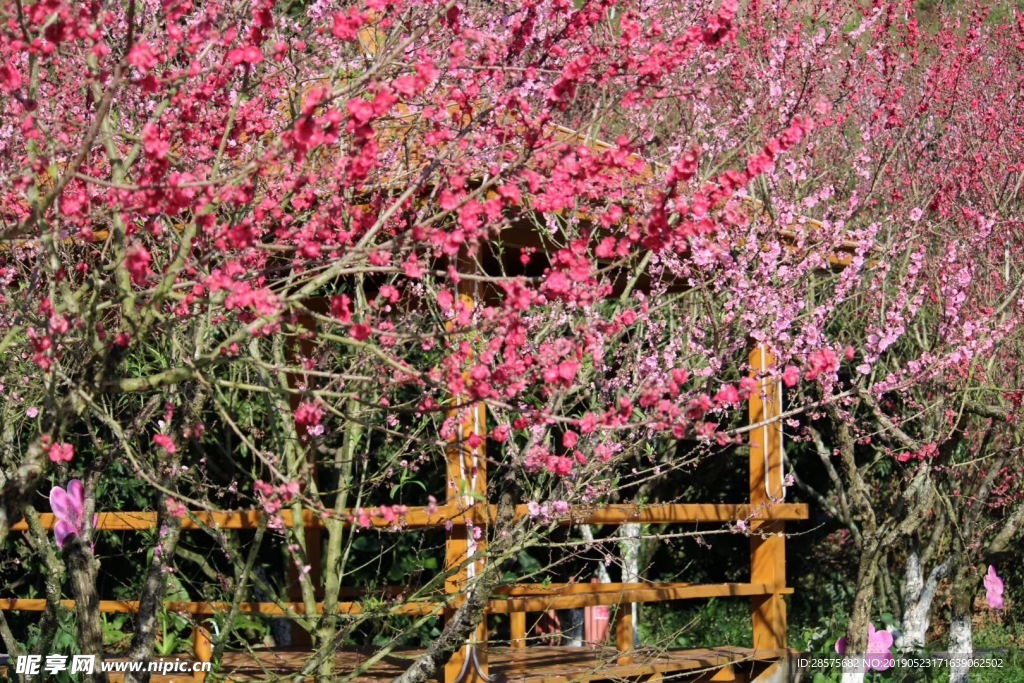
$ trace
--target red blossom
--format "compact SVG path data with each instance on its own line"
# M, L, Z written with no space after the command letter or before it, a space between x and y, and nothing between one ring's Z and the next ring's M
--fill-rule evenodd
M151 438L154 444L169 454L174 454L177 450L175 443L168 435L162 434L156 434Z

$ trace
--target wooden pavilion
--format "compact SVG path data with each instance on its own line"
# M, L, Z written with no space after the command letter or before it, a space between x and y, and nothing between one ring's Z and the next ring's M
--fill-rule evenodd
M572 681L791 681L791 653L787 645L786 595L793 592L786 584L786 522L808 519L807 505L786 503L781 442L781 387L765 377L774 360L763 347L750 352L750 369L762 390L749 396L749 472L749 497L745 504L711 504L705 503L589 506L571 509L558 523L565 525L682 524L723 525L748 520L750 533L750 574L747 582L706 584L681 583L519 584L500 587L487 605L487 614L509 615L511 642L499 647L490 642L486 618L469 641L453 656L437 679L439 683L568 683ZM657 651L635 647L632 604L710 598L735 598L749 601L754 640L709 649ZM406 529L447 528L445 544L448 573L444 600L402 603L395 613L407 615L441 614L450 617L461 600L483 542L471 542L467 525L487 527L495 517L495 506L450 496L439 508L410 508L402 521ZM580 648L527 644L527 614L606 605L614 610L614 647ZM471 409L447 455L447 473L455 491L470 491L486 498L486 417L480 404ZM223 655L220 672L230 681L256 681L296 673L309 657L309 650L300 647ZM401 650L375 661L365 651L349 650L337 653L337 670L341 675L358 671L357 682L386 681L401 673L420 652ZM192 511L184 521L184 529L255 530L264 513L256 510ZM210 636L203 625L204 618L230 609L227 603L169 602L166 609L194 616L194 658L207 662L212 654ZM128 532L155 529L156 512L100 512L97 530ZM270 617L305 613L305 604L293 594L291 603L243 602L239 611ZM311 513L298 520L284 510L285 525L305 527L315 573L318 543L323 522ZM526 228L502 234L502 243L517 248L543 248L543 240ZM43 611L46 600L2 597L0 610ZM101 599L98 608L104 613L135 612L138 602ZM363 607L355 591L352 600L339 605L339 612L356 615ZM44 527L51 530L56 521L51 513L40 516ZM793 244L795 230L782 229L778 237ZM480 446L471 449L466 444L472 434L484 437ZM832 265L846 265L849 253L836 253ZM189 680L180 676L164 676L154 681ZM467 289L460 293L471 306L473 293ZM518 504L516 515L528 515L527 505ZM357 511L334 511L347 519ZM24 520L11 529L26 531ZM384 526L383 519L373 518L373 525Z

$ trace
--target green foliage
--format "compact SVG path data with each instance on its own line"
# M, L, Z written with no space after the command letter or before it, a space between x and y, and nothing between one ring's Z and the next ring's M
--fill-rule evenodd
M658 647L688 649L727 645L744 645L752 642L752 627L749 602L745 600L721 600L712 598L703 604L673 603L653 603L642 606L639 628L642 643Z

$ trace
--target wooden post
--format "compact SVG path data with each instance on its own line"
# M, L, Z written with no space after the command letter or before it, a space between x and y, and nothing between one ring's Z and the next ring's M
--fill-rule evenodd
M323 591L322 574L322 530L319 526L301 528L298 533L303 533L306 550L306 558L311 568L310 577L318 599L322 598ZM302 314L298 321L298 330L300 337L296 346L289 345L286 350L286 355L290 363L299 365L301 358L312 354L316 350L310 336L317 327L316 319L311 315ZM288 572L289 600L302 603L303 599L298 568L294 562L288 562ZM300 647L312 647L312 635L294 621L291 624L291 646ZM318 470L315 451L309 450L308 455L312 480L318 485ZM297 373L290 373L288 377L290 388L295 390L305 379ZM297 393L291 393L289 401L293 413L302 402L302 397ZM296 432L300 438L308 436L305 425L295 424ZM325 301L307 301L311 307L326 308Z
M197 622L193 628L193 651L196 662L210 662L212 658L212 645L209 633L207 629ZM204 681L206 677L206 672L198 671L194 673L193 679L200 682Z
M463 397L455 396L453 408L447 414L461 420L457 435L448 449L447 460L448 489L446 499L448 505L465 505L472 498L471 506L480 504L487 511L486 452L486 406L481 403L461 405ZM472 573L482 569L486 538L485 528L472 528L460 525L451 527L446 540L446 569L449 575L445 582L445 591L449 601L445 609L445 619L450 619L461 604L465 603L465 592ZM486 677L488 670L486 643L488 638L486 616L469 641L456 652L445 666L443 683L485 683L480 674ZM460 300L471 309L474 305L474 297L467 287L460 282ZM466 660L475 650L475 661ZM477 443L470 441L475 435Z
M634 647L634 630L632 604L624 603L619 605L616 612L615 627L616 648L620 652L616 663L621 666L632 664L633 660L632 652Z
M751 525L751 583L763 583L777 590L769 595L753 597L752 613L754 648L773 650L786 648L786 607L781 589L785 588L785 549L784 522L752 520ZM750 451L750 502L752 506L766 506L783 497L781 442L781 420L764 427L755 429L749 435ZM758 388L749 397L749 419L751 424L757 424L780 413L781 394L778 383L763 377L763 373L774 364L774 356L762 345L757 345L750 353L751 374L758 383Z
M526 612L510 612L511 648L526 648L526 630L527 616Z

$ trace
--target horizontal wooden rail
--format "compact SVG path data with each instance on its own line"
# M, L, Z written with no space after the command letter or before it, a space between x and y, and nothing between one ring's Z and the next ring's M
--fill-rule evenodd
M540 585L501 587L495 592L511 597L489 600L487 612L497 614L520 612L541 612L553 609L569 609L590 606L720 597L742 597L792 593L791 587L775 591L771 586L764 584L726 583L722 584L558 584L545 588ZM302 615L306 612L304 602L271 603L267 602L244 602L239 605L239 612L269 616L281 616L291 613ZM206 616L229 612L232 604L225 602L171 602L164 603L169 612ZM381 609L393 615L420 616L440 612L444 603L440 600L403 603L384 603ZM46 599L30 599L4 598L0 600L0 611L46 611ZM105 613L136 613L139 608L139 601L100 600L99 611ZM356 615L365 613L363 602L340 602L337 610L338 614ZM74 607L74 600L62 600L60 604L69 609ZM323 613L323 603L317 603L317 613Z
M589 593L550 595L546 594L529 597L511 597L505 600L491 600L488 609L489 613L540 612L556 609L572 609L600 605L611 605L720 597L744 597L792 593L792 588L785 588L777 591L767 584L726 583L722 584L671 584L649 585L642 588L632 588ZM631 584L617 584L621 586Z
M267 602L244 602L239 604L239 612L247 614L257 614L267 616L282 616L291 613L302 615L306 612L304 603L296 602L271 603ZM207 616L230 612L231 602L177 602L171 601L164 604L168 612L201 616ZM389 604L387 611L392 614L411 616L428 615L435 611L440 612L440 603L423 602ZM46 611L46 599L22 599L2 598L0 602L0 611ZM139 609L139 601L99 600L99 609L100 613L137 613ZM340 602L338 606L337 614L359 615L364 612L362 603L354 602ZM74 608L75 600L62 600L60 604L69 609ZM317 603L317 613L323 613L323 603Z
M571 511L569 515L554 520L561 524L614 525L632 523L726 523L738 520L795 521L809 518L807 504L773 504L769 506L754 506L746 504L659 504L646 506L626 505L610 505L598 508L581 508ZM465 510L451 505L434 508L410 507L406 513L398 516L398 526L405 528L429 528L449 525L484 524L498 515L496 506L475 505ZM221 529L240 530L257 528L265 512L258 510L242 511L201 511L192 513L183 520L183 529L198 529L205 525ZM157 525L157 512L99 512L96 528L105 531L134 531L155 529ZM324 527L323 518L313 511L307 510L302 513L302 527ZM53 513L41 513L39 517L44 529L51 530L57 521ZM383 517L370 515L371 526L378 528L394 528L397 524L387 522ZM284 511L279 515L287 527L296 526L292 511ZM516 507L516 517L521 518L531 515L526 504ZM11 527L12 531L27 531L28 524L23 519ZM358 510L347 510L341 517L346 520L358 516Z

